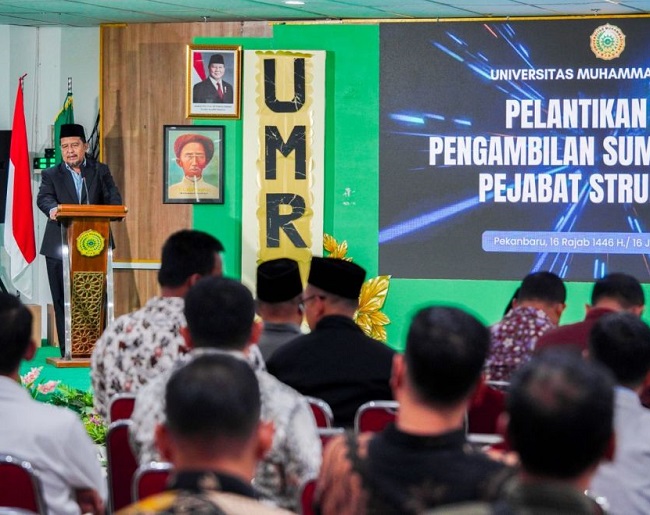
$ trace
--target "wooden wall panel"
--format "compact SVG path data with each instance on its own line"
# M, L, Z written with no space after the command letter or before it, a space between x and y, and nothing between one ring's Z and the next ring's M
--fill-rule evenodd
M114 261L143 261L158 260L162 244L169 235L179 229L192 227L192 205L162 204L163 156L163 124L192 124L185 116L185 87L186 45L191 43L195 37L270 37L272 28L267 22L224 23L147 24L105 26L101 27L101 79L102 161L109 165L129 209L125 222L112 224L116 243ZM136 271L122 270L115 273L115 314L119 315L138 308L158 292L156 274L151 271Z

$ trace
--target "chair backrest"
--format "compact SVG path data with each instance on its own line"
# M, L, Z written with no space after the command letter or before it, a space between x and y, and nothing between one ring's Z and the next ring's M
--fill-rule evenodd
M315 513L313 503L316 486L316 479L311 479L302 484L300 495L300 511L301 515L314 515Z
M506 394L502 391L492 387L489 383L480 383L473 396L470 402L467 415L467 430L469 433L493 435L497 433L497 422L501 413L505 411Z
M107 467L109 491L109 500L112 512L116 511L132 503L131 492L132 480L137 468L137 462L129 444L128 432L129 428L133 423L129 420L122 420L113 423L109 426L106 445L107 453Z
M109 423L115 422L121 420L126 420L130 418L134 408L135 402L135 394L127 393L121 393L111 397L109 404Z
M47 509L44 500L41 482L38 476L29 462L10 455L0 454L0 506L25 510L35 513L42 514L47 514Z
M305 397L309 404L315 419L317 427L322 428L327 428L332 427L334 418L333 411L327 402L317 398L307 396Z
M145 465L140 465L134 474L132 488L132 498L134 502L159 493L165 490L168 480L172 470L172 464L165 462L152 462Z
M481 447L500 448L496 446L502 446L504 440L502 436L495 434L493 434L467 433L467 440L471 443Z
M342 427L332 427L328 428L318 428L318 433L321 440L322 448L324 452L326 446L332 438L345 432L345 429Z
M508 381L492 380L487 380L483 383L488 386L495 389L505 392L507 392L509 388L510 384L510 382Z
M360 406L356 412L354 425L356 433L369 432L378 432L384 429L384 427L395 420L399 405L398 401L370 401Z

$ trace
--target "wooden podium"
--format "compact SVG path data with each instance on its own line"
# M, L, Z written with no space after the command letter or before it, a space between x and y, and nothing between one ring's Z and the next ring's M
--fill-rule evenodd
M47 362L59 367L86 367L90 365L90 359L95 343L102 333L108 321L113 320L113 305L112 248L110 234L110 220L121 220L126 216L127 208L121 205L62 204L58 206L57 219L61 221L65 315L65 354L63 358L47 358Z

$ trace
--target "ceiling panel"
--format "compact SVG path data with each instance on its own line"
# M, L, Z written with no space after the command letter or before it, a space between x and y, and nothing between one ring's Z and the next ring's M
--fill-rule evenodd
M38 26L56 25L65 26L94 26L104 23L126 23L200 21L205 15L210 21L245 20L354 19L475 17L488 15L499 16L522 16L599 15L650 13L650 0L526 0L358 0L305 0L305 6L287 6L280 0L0 0L0 24Z
M476 17L480 15L476 9L465 9L457 7L447 7L438 9L435 14L431 14L430 10L419 6L407 9L397 5L393 10L411 18L430 18L434 19L439 18L457 18Z

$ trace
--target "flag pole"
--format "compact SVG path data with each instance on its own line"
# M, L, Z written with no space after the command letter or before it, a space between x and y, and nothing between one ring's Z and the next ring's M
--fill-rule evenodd
M55 118L54 123L52 126L52 146L55 151L54 156L57 163L61 161L60 142L60 127L64 124L74 123L72 87L72 77L68 77L67 82L67 92L61 109Z

